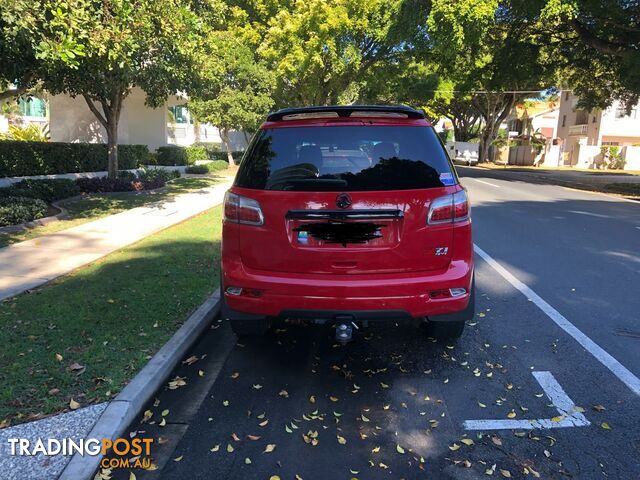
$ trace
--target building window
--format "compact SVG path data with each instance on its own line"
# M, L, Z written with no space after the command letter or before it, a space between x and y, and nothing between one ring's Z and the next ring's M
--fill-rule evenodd
M24 99L20 98L17 103L21 115L27 117L46 118L47 114L46 102L43 100L36 97L29 97Z
M181 124L193 123L190 115L186 105L177 105L168 107L170 114L172 117L172 123Z
M562 127L565 127L566 126L566 122L567 116L565 115L563 115L562 120Z
M602 141L601 145L602 144L604 146L619 146L619 142L613 141Z

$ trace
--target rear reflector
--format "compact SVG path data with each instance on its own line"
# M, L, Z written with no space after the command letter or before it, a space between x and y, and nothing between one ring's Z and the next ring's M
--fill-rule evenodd
M224 221L229 222L242 224L259 226L264 224L264 218L259 203L255 200L227 191L225 195L224 204Z
M469 218L469 204L467 195L465 189L453 194L439 197L432 201L429 210L427 218L427 225L440 224L464 221Z

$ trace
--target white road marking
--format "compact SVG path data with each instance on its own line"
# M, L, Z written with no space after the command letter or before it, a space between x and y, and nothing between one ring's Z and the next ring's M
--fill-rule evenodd
M640 378L637 377L607 352L592 340L537 294L529 287L518 279L478 246L474 244L475 251L495 270L506 280L529 299L563 330L571 336L600 362L606 367L638 396L640 396Z
M476 181L496 188L501 188L501 186L497 185L481 180L480 180L476 178L470 177L472 178Z
M466 430L499 430L522 429L545 429L575 427L589 426L591 424L582 413L577 410L575 405L562 388L550 372L544 371L532 373L543 389L553 405L559 413L560 419L548 419L518 420L508 419L486 420L466 420L463 425Z
M605 196L615 200L623 201L633 203L640 206L640 201L629 198L624 197L595 191L580 189L568 187L561 187L567 190L575 192L579 192Z
M601 218L610 218L610 217L606 215L593 213L589 212L582 211L568 210L569 213L579 214L589 216Z

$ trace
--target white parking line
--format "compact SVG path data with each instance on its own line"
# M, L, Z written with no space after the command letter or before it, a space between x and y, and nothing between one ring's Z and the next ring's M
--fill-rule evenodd
M582 211L568 210L569 213L571 213L589 216L601 218L610 218L610 217L606 215L593 213L589 212Z
M501 186L497 185L481 180L472 177L475 181L491 186L497 188L501 188Z
M537 294L529 287L518 279L478 246L474 244L475 251L495 270L506 280L529 299L563 330L571 336L600 362L605 366L637 395L640 396L640 378L637 377L607 352L592 340Z
M466 430L497 430L520 429L545 429L590 426L590 423L582 413L578 411L575 404L568 396L550 372L543 371L532 373L543 389L553 405L557 410L559 414L558 418L546 419L520 420L505 419L491 420L466 420L463 425Z

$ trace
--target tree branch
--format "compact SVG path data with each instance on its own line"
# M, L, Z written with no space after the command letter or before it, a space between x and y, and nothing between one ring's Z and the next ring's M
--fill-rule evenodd
M624 46L606 41L598 37L577 20L572 20L571 24L582 40L586 43L600 52L620 57L624 55Z
M91 111L102 125L106 130L108 126L108 125L106 117L102 114L99 111L93 102L91 98L87 95L82 95L85 100L88 106ZM104 106L103 104L103 108L104 110Z

